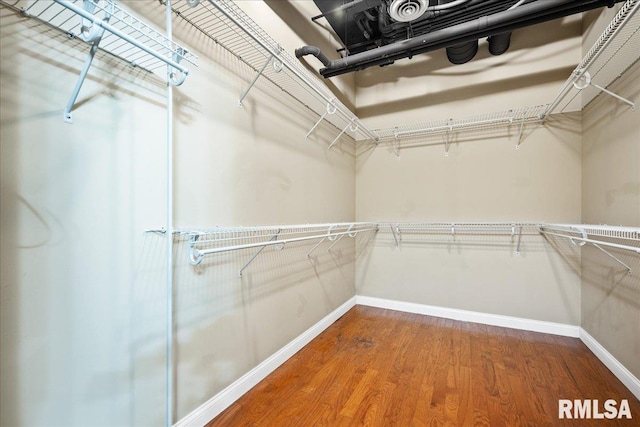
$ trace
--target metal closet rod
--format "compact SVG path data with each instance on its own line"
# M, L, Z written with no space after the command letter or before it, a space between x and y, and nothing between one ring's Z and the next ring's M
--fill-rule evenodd
M192 235L189 241L189 259L192 264L196 265L200 263L205 255L220 253L239 250L253 248L263 248L267 246L280 245L308 240L327 239L333 241L341 236L348 235L353 238L359 233L379 230L377 226L373 226L365 229L357 229L334 233L331 233L330 230L323 234L278 240L274 237L270 241L229 246L199 250L195 247L198 235Z
M280 58L280 52L276 51L270 46L247 29L245 25L224 9L221 3L227 3L221 1L209 0L209 3L222 13L228 19L241 29L252 39L271 55L276 58L288 69L294 74L311 89L315 92L327 102L336 106L338 111L350 124L354 119L359 128L371 139L378 138L366 127L362 123L353 113L344 111L342 105L336 105L333 96L329 96L309 81L309 79L287 61Z

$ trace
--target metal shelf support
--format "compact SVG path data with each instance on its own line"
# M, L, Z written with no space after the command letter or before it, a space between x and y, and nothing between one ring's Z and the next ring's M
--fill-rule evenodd
M329 115L335 114L337 108L333 103L333 99L327 103L326 110L321 116L319 119L307 133L305 136L305 141L307 141L309 136L311 135L311 134L322 121Z
M329 151L333 146L347 130L348 129L349 129L353 132L354 132L358 130L358 126L355 122L356 118L353 118L344 128L332 142L328 147Z
M263 246L247 261L239 271L239 277L242 278L243 271L251 264L260 253L264 250L266 246ZM277 240L277 238L281 230L279 228L274 235L269 239L270 242L273 241ZM277 245L275 248L278 250ZM284 247L282 247L278 249L281 249Z
M240 97L239 102L239 108L243 108L243 104L242 103L244 99L248 94L257 81L263 73L270 62L273 60L274 56L275 55L271 54L270 55L267 59L264 64L261 68L258 73L250 84Z
M635 103L611 91L592 82L590 73L586 70L582 70L577 74L581 76L573 82L574 87L578 90L582 90L590 86L595 88L631 106L632 110L635 110Z
M601 247L601 246L595 243L592 243L595 247L617 262L622 265L627 269L627 273L628 275L632 275L632 271L631 267L609 252Z

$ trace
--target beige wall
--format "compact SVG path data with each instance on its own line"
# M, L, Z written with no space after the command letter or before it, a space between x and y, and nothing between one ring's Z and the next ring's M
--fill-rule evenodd
M402 141L398 159L390 143L359 150L356 171L357 220L433 222L520 221L579 222L581 215L581 113L571 113L550 119L545 126L526 126L521 149L515 150L519 130L514 126L507 129L466 132L453 135L449 156L445 158L444 135ZM362 295L578 325L580 321L579 251L574 250L568 255L559 253L538 234L523 238L521 255L515 256L515 246L510 237L455 237L405 237L400 249L394 249L393 236L382 231L371 246L358 255L356 290ZM454 66L448 63L443 51L399 63L381 70L373 69L357 74L357 111L367 122L386 127L537 105L551 100L580 58L580 19L576 16L514 33L510 52L498 57L488 55L484 41L476 59L464 65Z
M81 91L72 126L63 122L62 114L87 53L87 47L2 7L0 11L0 78L1 264L0 316L1 334L1 426L158 425L164 424L165 378L165 270L163 238L143 231L165 225L164 86L143 74L99 54Z
M611 97L602 94L586 107L583 116L583 155L582 200L583 221L587 223L619 225L640 227L640 132L640 109L635 110ZM637 330L640 323L640 261L638 256L626 251L610 249L611 253L630 266L634 272L632 276L626 274L626 269L592 246L585 245L582 250L582 327L600 343L637 377L640 377L640 335ZM640 64L636 64L608 89L635 102L640 102ZM602 15L596 15L584 32L588 35L584 50L590 48L595 33L599 33L614 15L615 10L605 10Z
M62 36L51 39L51 31L2 8L2 309L2 425L162 425L164 421L165 302L164 237L143 232L165 226L165 89L163 83L122 65L109 64L98 58L80 95L72 126L62 123L62 113L86 53L86 47ZM347 139L326 150L338 131L323 123L307 143L303 137L318 118L261 79L239 109L238 98L255 74L211 41L177 20L173 34L202 58L183 86L175 89L174 214L177 227L199 227L290 224L347 221L355 219L354 149ZM321 249L312 261L304 256L315 242L288 246L280 252L266 248L239 280L238 269L255 253L255 249L210 258L197 268L188 265L184 241L176 240L174 272L176 420L185 416L354 295L354 240L345 238L329 253ZM242 4L270 24L270 30L301 44L266 4ZM120 2L161 28L164 21L164 9L153 1Z

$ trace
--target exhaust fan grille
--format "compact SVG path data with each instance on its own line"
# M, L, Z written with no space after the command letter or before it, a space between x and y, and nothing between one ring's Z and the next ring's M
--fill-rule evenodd
M429 4L428 0L394 0L389 7L389 15L394 21L401 22L409 22L414 21L421 17L427 9Z

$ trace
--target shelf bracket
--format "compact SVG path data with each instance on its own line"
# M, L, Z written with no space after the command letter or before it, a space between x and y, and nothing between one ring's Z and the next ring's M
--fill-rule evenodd
M520 255L520 251L521 241L523 226L521 226L519 227L518 240L516 250L516 255Z
M199 238L199 234L193 234L189 237L188 246L188 258L191 265L197 265L202 262L203 256L195 246Z
M453 126L452 119L449 119L448 127L446 135L445 148L445 157L449 157L449 150L451 133L453 132Z
M241 95L239 101L239 108L243 108L243 104L242 103L244 99L248 94L259 78L263 73L268 65L272 60L275 57L272 53L267 60L265 62L253 80L247 88Z
M307 133L305 136L305 141L307 141L309 136L311 135L311 134L316 128L325 118L328 115L334 114L336 112L337 108L333 103L333 98L331 101L327 103L325 114L324 112L319 119Z
M332 142L329 146L328 149L330 150L333 146L347 130L348 129L349 129L354 132L358 130L358 126L355 122L355 116L345 127Z
M78 36L85 41L91 43L91 47L70 98L65 108L63 118L64 122L69 124L73 123L72 116L72 109L76 101L83 84L85 80L105 31L104 27L93 22L81 16L81 32ZM90 0L83 0L83 7L86 12L93 14L97 4ZM103 20L104 24L109 21L111 14L107 12Z
M393 150L398 160L400 159L400 151L399 153L400 145L399 138L398 129L396 126L394 129L394 138L395 142Z
M606 250L601 247L601 246L597 244L592 242L593 246L594 246L614 260L623 266L627 269L627 273L628 275L632 275L632 271L631 267L622 261Z
M591 76L589 72L585 70L577 73L578 78L574 80L573 84L576 89L581 90L585 89L586 87L591 86L621 101L631 106L635 112L635 103L623 97L612 92L607 89L596 84L592 82Z
M255 259L265 248L267 246L262 246L243 266L239 271L239 277L242 278L243 272ZM277 240L277 238L281 230L279 229L274 233L276 234L272 235L268 241L271 242Z
M395 242L396 248L399 249L400 234L400 230L399 225L395 225L395 231L393 226L390 226L391 231L393 235Z
M346 235L342 234L336 239L335 240L329 247L328 249L327 247L327 252L331 252L331 249Z
M320 245L321 244L325 241L327 237L323 237L306 255L306 258L309 259L310 259L310 257L311 253L315 251Z
M518 141L516 145L516 150L519 150L521 145L523 132L525 119L527 114L528 108L523 112L523 114L519 128Z

